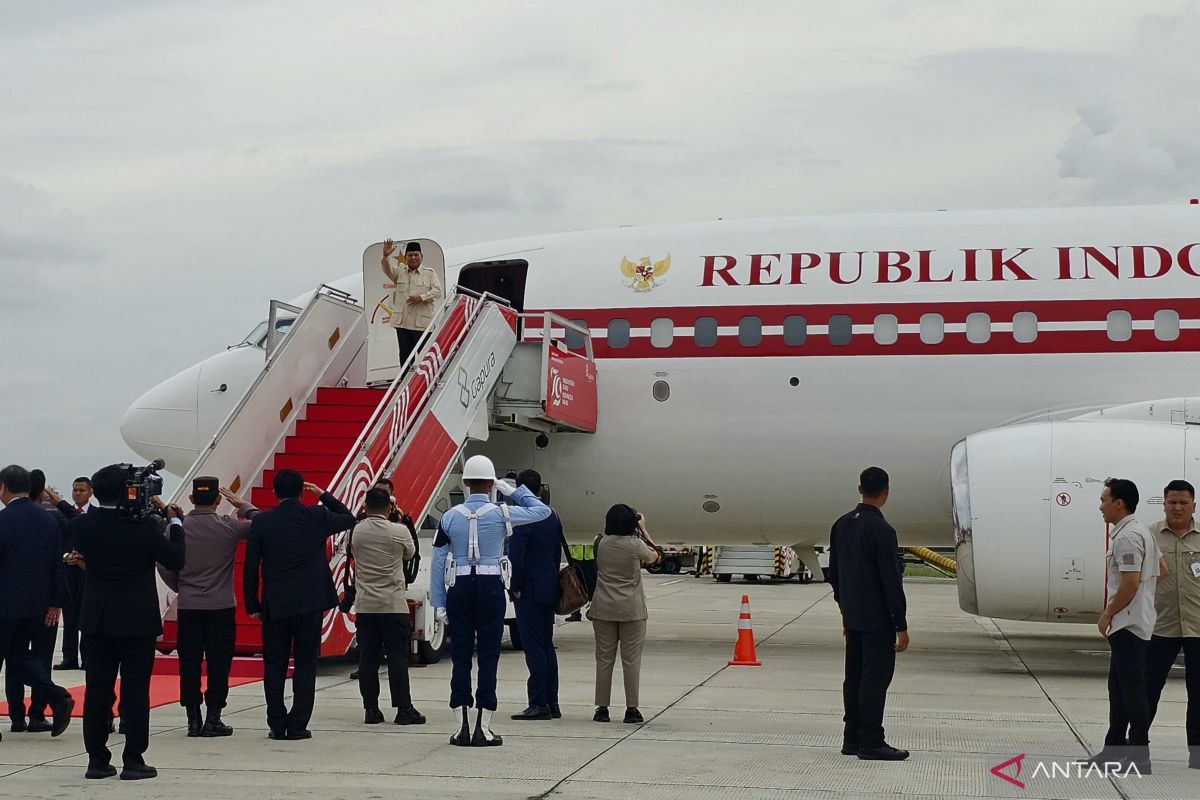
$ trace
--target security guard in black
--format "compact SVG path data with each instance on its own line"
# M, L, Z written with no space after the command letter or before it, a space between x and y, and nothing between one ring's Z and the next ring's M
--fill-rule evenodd
M846 643L845 681L843 687L844 715L843 754L856 754L862 759L901 760L907 757L907 751L892 748L885 742L883 720L887 691L894 675L898 632L907 631L906 601L902 585L896 533L878 506L864 502L838 520L831 530L829 572L828 579L842 614ZM906 634L900 640L906 645Z

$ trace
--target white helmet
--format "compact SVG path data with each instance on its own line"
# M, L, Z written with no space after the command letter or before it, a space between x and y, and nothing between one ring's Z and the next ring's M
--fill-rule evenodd
M482 455L476 455L467 459L464 465L462 476L462 481L475 480L486 480L495 481L496 477L494 465L490 459Z

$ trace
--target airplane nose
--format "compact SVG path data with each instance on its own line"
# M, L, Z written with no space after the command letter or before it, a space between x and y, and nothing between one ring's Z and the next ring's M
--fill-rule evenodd
M186 473L198 455L198 393L201 365L196 365L162 382L138 398L126 411L121 424L121 434L127 445L139 455L148 460L163 458L167 470L178 475Z

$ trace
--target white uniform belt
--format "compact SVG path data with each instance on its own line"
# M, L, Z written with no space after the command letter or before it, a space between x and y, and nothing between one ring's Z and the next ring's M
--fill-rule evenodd
M461 565L456 567L455 573L459 576L472 575L472 574L481 575L492 575L497 576L501 575L501 567L498 565Z

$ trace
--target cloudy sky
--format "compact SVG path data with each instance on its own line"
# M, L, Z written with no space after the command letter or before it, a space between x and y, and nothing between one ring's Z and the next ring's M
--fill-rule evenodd
M242 338L266 313L269 298L289 298L356 269L363 245L388 236L426 235L450 246L516 235L622 225L826 212L1183 202L1200 193L1200 7L1194 2L964 2L960 0L683 2L349 2L217 0L0 0L0 330L8 355L0 369L0 461L43 466L56 484L130 454L119 438L118 420L133 398L166 376Z

